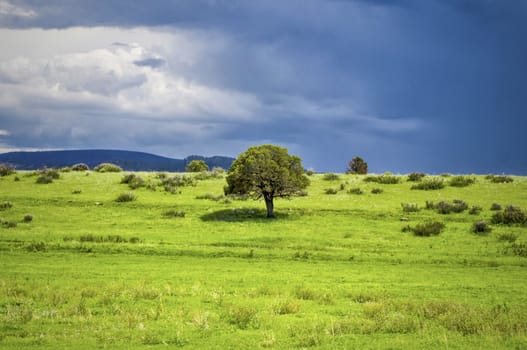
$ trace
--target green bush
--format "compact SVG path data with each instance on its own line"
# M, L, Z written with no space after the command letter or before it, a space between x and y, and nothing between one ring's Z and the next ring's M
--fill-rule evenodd
M482 209L480 206L472 206L469 211L469 214L472 215L479 215L481 213Z
M407 226L403 228L403 232L411 231L416 236L422 236L426 237L434 235L439 235L445 227L443 223L435 221L428 221L423 223L420 223L413 227Z
M498 241L502 242L506 242L513 243L517 240L518 237L519 236L513 233L504 233L497 236Z
M502 206L500 204L496 203L492 203L491 207L490 208L491 211L497 211L502 210Z
M426 174L418 172L414 172L409 174L408 175L407 181L412 182L418 182L422 180L426 175Z
M50 176L45 174L41 174L36 180L36 183L39 184L48 184L53 182L53 177Z
M306 175L309 176L310 176L314 175L314 171L313 169L309 169L306 171Z
M217 195L215 195L211 193L206 193L208 194L200 195L199 195L195 197L196 199L205 200L219 201L225 198L225 195L221 194Z
M328 188L324 190L325 194L332 195L337 194L339 192L338 189L334 188Z
M495 213L492 217L491 222L494 224L502 224L509 225L518 224L522 225L527 224L527 216L525 212L520 208L516 206L509 205L502 211Z
M382 184L396 184L400 182L400 177L386 174L382 174L384 175L374 175L366 176L363 181L366 182L372 182Z
M486 221L477 221L479 222L475 222L472 227L472 232L473 232L479 235L483 235L486 234L491 231L491 228Z
M126 202L135 201L137 198L135 194L131 192L126 192L122 193L117 197L115 201L118 202Z
M403 210L403 212L418 212L420 209L417 203L401 203L401 206Z
M383 189L379 188L373 188L371 191L372 194L378 194L383 193Z
M331 173L327 173L323 175L323 180L328 181L335 181L340 179L340 176L337 174Z
M72 171L87 171L89 170L89 166L87 164L83 163L76 163L78 164L74 164L71 168Z
M23 221L27 223L27 222L31 222L33 220L33 216L29 214L26 214L23 219Z
M12 174L15 173L15 169L14 166L11 165L6 163L0 163L0 177L7 176Z
M442 201L435 203L431 201L426 201L426 209L432 210L436 210L440 214L460 213L468 209L468 204L462 200L454 199L451 203L447 201Z
M178 193L178 188L180 187L191 186L195 186L197 182L196 181L193 177L189 176L187 176L175 175L175 176L168 178L163 179L161 183L162 186L164 187L165 191L173 194Z
M455 176L451 178L450 177L449 184L450 186L455 187L466 187L476 182L476 180L477 179L466 176Z
M171 218L178 217L182 218L185 217L185 213L184 211L170 210L169 210L165 212L164 211L163 216L166 218Z
M123 170L121 167L115 164L109 163L102 163L98 165L92 169L97 172L103 173L110 172L122 172Z
M6 210L12 208L13 206L13 204L11 202L7 201L6 202L0 203L0 211Z
M444 182L442 179L438 178L431 178L429 179L423 180L422 182L415 184L410 188L413 190L436 190L444 188Z
M132 189L136 189L141 187L145 187L145 180L142 178L136 175L137 174L129 173L131 174L126 174L121 180L120 184L128 184L128 186Z
M491 174L484 177L488 180L493 183L509 183L514 181L514 179L512 177L503 175L493 175Z
M363 194L363 191L359 188L352 188L348 190L348 193L351 194L355 194L359 195Z

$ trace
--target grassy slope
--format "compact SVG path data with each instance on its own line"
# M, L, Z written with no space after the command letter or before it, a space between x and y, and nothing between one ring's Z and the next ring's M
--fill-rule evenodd
M490 234L480 237L469 232L473 221L491 218L491 203L514 204L527 209L527 178L516 177L512 184L492 184L479 176L477 183L465 188L448 187L437 191L410 191L411 183L403 181L396 185L365 184L359 176L343 176L336 182L323 181L320 175L313 176L308 197L276 201L278 220L264 220L263 203L250 200L227 203L196 199L197 195L222 193L224 179L204 180L176 195L144 189L136 190L138 201L118 204L113 200L128 187L118 184L123 174L67 173L50 185L36 185L35 178L20 174L18 183L12 176L0 178L0 202L11 201L14 207L0 212L5 220L20 221L27 212L34 216L34 221L0 229L0 347L66 348L123 347L149 345L153 347L178 346L197 348L317 347L324 348L521 348L527 346L526 258L507 252L510 243L497 240L501 234L517 234L517 242L527 242L526 227L495 226ZM443 215L425 209L415 213L402 213L401 204L454 199L461 199L485 209L477 217L466 213ZM417 237L401 232L401 227L429 219L444 221L447 229L437 237ZM118 236L127 240L136 236L142 243L80 242L80 236ZM341 191L335 195L324 195L324 188L337 187L346 181L346 189L360 187L365 193L358 196ZM186 212L185 218L164 218L162 214L170 209ZM373 187L384 188L383 194L370 194ZM401 215L410 221L400 222Z

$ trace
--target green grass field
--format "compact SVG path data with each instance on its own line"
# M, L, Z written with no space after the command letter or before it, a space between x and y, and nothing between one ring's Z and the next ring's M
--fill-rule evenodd
M364 183L364 176L342 174L338 180L326 181L322 175L313 175L306 196L275 201L276 220L265 219L264 201L221 199L225 178L204 179L193 186L182 187L173 195L160 187L131 190L120 182L125 173L67 172L51 184L36 184L36 177L28 171L0 178L0 349L162 348L179 347L194 349L318 348L329 349L527 349L527 227L519 225L491 225L491 233L473 234L473 222L491 219L496 212L490 210L492 203L527 208L527 177L514 177L513 183L493 183L479 175L474 185L426 191L409 189L414 184L402 176L399 184ZM480 214L458 213L442 214L425 208L426 201L441 202L458 199L482 208ZM441 234L422 238L402 228L430 220L446 224ZM132 190L138 199L130 202L115 202L119 194ZM402 204L417 203L419 211L403 212ZM138 173L154 186L156 173ZM337 189L337 194L326 194L327 187ZM383 189L381 194L370 193L373 188ZM347 192L360 187L362 194ZM165 213L185 213L183 218Z

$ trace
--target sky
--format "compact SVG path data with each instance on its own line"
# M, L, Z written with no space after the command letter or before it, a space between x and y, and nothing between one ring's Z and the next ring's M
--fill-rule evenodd
M302 158L304 167L323 172L344 172L352 158L358 155L368 162L370 172L485 173L527 174L527 0L158 0L140 1L118 0L0 0L0 152L19 150L78 149L118 149L148 152L179 159L192 154L236 156L251 146L269 143L280 145Z

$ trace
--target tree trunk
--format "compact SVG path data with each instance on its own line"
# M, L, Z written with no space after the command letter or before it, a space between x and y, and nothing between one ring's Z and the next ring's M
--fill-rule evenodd
M267 218L274 218L274 210L273 197L268 195L269 196L264 196L266 206L267 210Z

